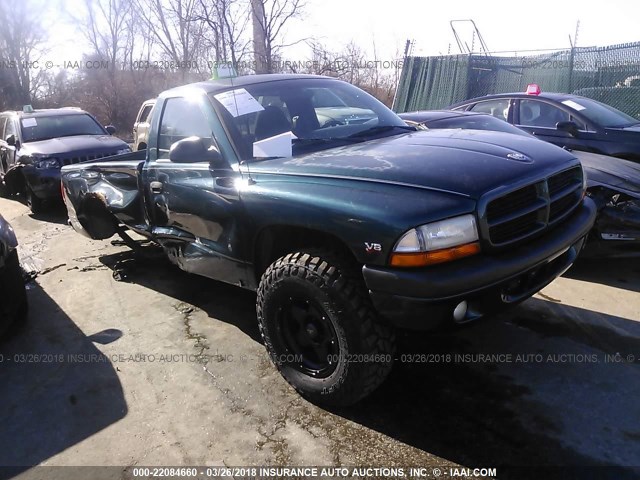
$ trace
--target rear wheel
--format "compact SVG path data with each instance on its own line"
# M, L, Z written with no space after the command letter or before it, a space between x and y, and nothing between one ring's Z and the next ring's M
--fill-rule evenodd
M392 368L395 345L394 331L377 317L358 271L349 261L333 253L325 251L292 252L272 264L263 275L258 290L257 311L260 330L268 353L285 379L305 397L317 403L341 406L353 404L370 393L382 383Z

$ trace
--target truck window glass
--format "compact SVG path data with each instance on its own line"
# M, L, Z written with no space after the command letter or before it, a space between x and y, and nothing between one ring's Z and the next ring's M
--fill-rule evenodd
M6 139L8 136L17 134L14 121L10 118L7 118L7 121L5 126L5 130L3 138Z
M202 138L207 146L212 145L212 133L207 121L198 104L181 97L168 99L166 102L161 121L158 140L159 158L168 158L169 150L172 144L178 141L191 136L196 136Z
M557 123L571 120L569 114L554 106L537 100L528 100L524 99L520 101L520 124L524 126L548 128L556 128Z
M406 132L406 124L371 96L349 84L328 80L311 79L297 82L280 81L244 86L245 90L263 106L263 110L236 116L231 115L212 93L210 97L242 160L252 159L252 143L292 130L296 138L293 144L293 154L307 153L312 149L318 150L330 148L366 131L371 131L371 135L387 132L394 134Z
M508 112L510 100L511 99L505 98L503 99L499 99L484 101L476 104L469 110L476 112L482 113L486 113L490 114L495 117L506 121L508 118Z

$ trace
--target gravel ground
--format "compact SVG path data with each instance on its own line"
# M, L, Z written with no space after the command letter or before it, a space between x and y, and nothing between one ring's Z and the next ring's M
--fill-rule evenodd
M24 466L14 472L21 478L40 478L35 465L57 466L216 465L239 466L278 465L376 466L481 467L559 465L591 465L640 466L640 262L636 260L583 261L536 296L510 312L455 332L432 334L401 334L398 361L388 381L370 397L353 408L328 411L304 401L283 381L266 356L255 322L255 294L178 271L147 245L143 258L118 243L89 241L68 228L63 208L35 218L21 202L0 198L0 213L15 226L25 267L40 272L28 286L30 311L27 323L0 345L0 465ZM507 472L499 478L520 478Z

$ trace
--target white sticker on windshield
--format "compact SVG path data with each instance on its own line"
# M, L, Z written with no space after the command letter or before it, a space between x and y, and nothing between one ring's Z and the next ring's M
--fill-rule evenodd
M561 102L563 103L563 104L578 111L584 110L586 107L583 106L576 102L572 100L566 100Z
M236 117L264 110L264 107L248 92L244 88L240 88L215 95L215 98L223 105L225 109L229 111L233 117Z
M36 118L26 118L21 120L22 124L23 127L27 128L32 127L36 127L37 125L37 123Z

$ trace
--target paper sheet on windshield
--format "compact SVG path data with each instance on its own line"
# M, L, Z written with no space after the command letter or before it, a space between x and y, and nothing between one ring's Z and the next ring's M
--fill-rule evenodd
M21 120L22 124L23 127L27 128L32 127L36 127L37 125L37 123L36 118L26 118Z
M574 101L570 100L566 100L562 102L565 105L578 111L585 110L583 109L587 108Z
M224 108L230 112L233 117L236 117L264 110L263 106L248 92L244 88L240 88L218 94L214 96L224 107Z
M253 156L256 158L281 157L292 157L292 139L298 138L290 131L262 140L253 143Z

